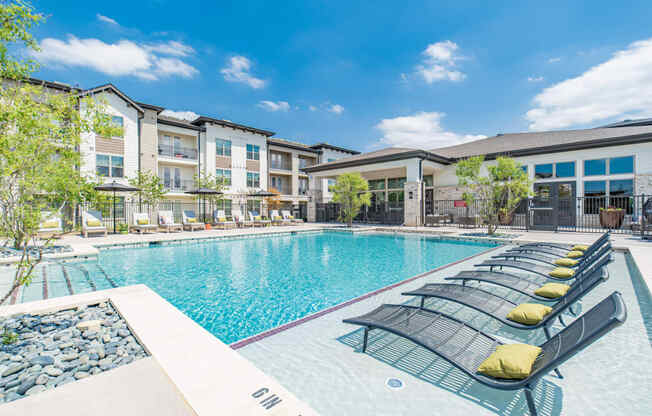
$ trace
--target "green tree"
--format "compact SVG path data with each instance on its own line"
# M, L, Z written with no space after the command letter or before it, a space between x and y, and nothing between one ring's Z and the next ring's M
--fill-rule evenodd
M164 184L161 178L153 172L147 171L138 171L136 176L129 179L129 183L133 186L142 189L139 193L140 202L147 204L156 209L166 192Z
M17 61L7 52L21 47L36 50L36 45L28 31L35 24L42 20L42 16L35 13L28 4L20 2L7 3L0 3L0 15L3 19L0 35L0 59L5 77L0 86L0 213L0 237L20 253L20 260L17 264L12 284L7 294L0 299L0 305L20 286L31 282L34 269L42 260L42 248L35 255L28 248L36 242L42 211L47 210L61 213L64 207L81 198L86 181L79 172L81 159L78 151L82 135L92 132L104 135L118 135L121 131L111 126L109 117L104 110L104 103L95 97L79 98L76 93L50 93L42 87L25 82L25 78L34 67L32 61Z
M368 191L368 182L358 173L346 173L338 176L335 184L331 186L329 190L333 193L333 202L340 203L340 221L344 222L351 228L353 219L357 216L363 206L369 206L371 203L371 195Z
M456 166L456 174L458 178L459 185L466 188L463 197L469 207L476 201L480 214L487 226L487 234L493 235L502 219L510 219L522 199L530 195L531 182L519 162L507 157L498 157L495 164L484 164L484 156L475 156L458 162ZM483 173L483 165L486 166L486 174Z
M203 188L206 189L210 189L221 193L219 194L211 194L199 196L195 196L195 198L200 198L205 201L208 201L212 203L217 203L223 199L223 194L221 194L224 188L225 179L221 177L217 177L213 175L204 172L199 175L195 174L193 177L195 189Z

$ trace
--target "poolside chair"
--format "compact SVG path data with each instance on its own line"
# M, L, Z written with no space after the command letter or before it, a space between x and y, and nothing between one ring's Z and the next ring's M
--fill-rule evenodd
M572 251L576 244L555 243L545 242L536 242L532 243L528 243L520 245L516 248L532 249L534 250L537 248L552 248L568 252L568 251ZM594 243L595 244L601 240L609 238L610 233L611 232L607 231L600 236Z
M291 222L289 223L295 224L299 224L304 222L303 219L297 218L296 218L290 214L290 211L286 210L282 210L281 213L284 220L287 220Z
M501 258L509 260L519 260L523 259L536 261L546 263L553 266L559 265L562 260L567 258L567 255L553 255L546 252L536 251L537 252L523 251L514 251L509 249L501 253L491 257L497 259ZM581 256L576 259L567 259L571 261L576 261L578 265L581 258L586 258L592 256L594 252L598 250L606 244L610 244L608 235L605 239L601 238L588 247L586 249ZM572 267L576 265L569 265Z
M205 225L203 223L199 222L193 210L184 210L182 213L182 220L183 230L187 229L191 231L198 229L200 230L205 228Z
M250 220L253 224L255 226L263 226L261 227L267 226L271 224L271 220L263 219L262 216L261 216L256 213L255 215L253 211L249 211L248 213Z
M242 227L253 226L253 222L249 220L244 216L242 215L241 211L236 210L232 210L232 216L234 223L235 221L236 226Z
M148 213L133 213L133 223L130 227L130 230L137 231L140 235L144 232L154 232L158 231L158 225L151 223Z
M89 233L103 233L105 237L108 232L107 228L103 224L103 220L102 215L100 211L92 210L87 210L82 213L82 233L85 238L87 238Z
M492 258L474 266L479 267L489 267L489 271L494 271L497 267L500 271L504 268L512 268L538 274L547 278L553 278L565 280L571 278L577 273L588 267L606 253L611 250L611 244L607 243L600 248L597 252L593 252L580 258L574 269L570 269L565 267L538 264L531 262L512 260L501 260Z
M62 220L60 212L42 211L41 214L41 221L37 233L38 236L50 235L54 235L58 234L63 233Z
M566 257L574 246L568 246L568 248L562 248L550 246L544 246L527 244L514 247L507 250L509 252L538 253L540 253L556 257ZM593 249L591 248L599 247L610 239L610 233L606 232L590 245L588 247L586 251Z
M181 232L183 229L183 225L179 223L174 223L174 216L173 211L159 211L158 213L159 223L159 227L163 229L169 233L176 230Z
M540 345L541 351L533 364L529 375L522 379L508 379L496 378L478 373L478 367L504 342L450 315L414 306L385 304L364 315L346 320L342 322L364 326L362 353L366 351L369 330L379 329L389 332L413 342L440 357L463 372L470 378L488 387L503 390L524 390L530 415L537 416L537 411L532 392L540 379L585 348L625 322L627 317L626 306L619 292L614 292L558 333Z
M213 213L213 217L215 225L225 229L228 228L234 228L237 224L233 221L229 221L226 216L224 210L215 210Z
M290 224L290 220L285 220L281 215L280 216L278 210L272 210L270 213L270 218L273 225L286 225Z

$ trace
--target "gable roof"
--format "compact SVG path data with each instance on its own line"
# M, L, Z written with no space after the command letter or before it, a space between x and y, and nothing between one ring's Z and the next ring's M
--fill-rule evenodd
M212 118L212 117L201 116L191 122L192 124L199 125L206 123L212 123L220 125L226 127L234 128L235 129L239 129L250 132L263 135L269 137L274 135L274 132L255 128L239 124L224 120Z
M449 159L425 150L410 148L391 147L382 149L375 151L364 153L309 167L302 169L306 172L315 172L369 164L376 163L414 158L420 158L433 161L444 164L449 164L453 162Z
M303 143L288 140L279 138L275 138L267 137L267 143L271 145L280 146L297 150L319 154L321 153L321 151Z
M157 114L165 110L165 108L163 107L158 106L144 103L140 102L137 102L138 105L145 109L153 110L156 111Z
M189 121L167 116L163 116L159 114L157 117L157 121L161 124L185 128L197 131L201 131L201 127L193 124Z
M347 153L354 155L360 154L361 152L341 147L332 145L324 142L321 142L311 146L309 146L315 149L320 149L325 148L334 150Z
M137 103L130 98L111 83L107 83L99 86L81 91L80 96L95 94L106 91L110 91L114 93L120 97L134 107L140 114L144 114L143 108Z

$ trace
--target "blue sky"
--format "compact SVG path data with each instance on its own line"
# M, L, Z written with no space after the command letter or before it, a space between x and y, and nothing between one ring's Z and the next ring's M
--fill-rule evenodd
M322 141L363 151L390 146L434 148L505 132L596 126L625 118L652 116L652 8L647 1L631 1L626 8L613 1L480 2L445 1L359 2L311 1L293 2L248 1L227 2L117 1L100 3L57 0L32 3L50 18L34 31L44 50L36 57L44 64L36 77L89 87L110 82L135 99L177 111L189 111L275 131L279 137L311 143Z

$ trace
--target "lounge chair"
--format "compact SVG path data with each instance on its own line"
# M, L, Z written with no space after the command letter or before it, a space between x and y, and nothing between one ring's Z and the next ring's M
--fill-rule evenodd
M163 229L169 233L176 230L181 231L183 230L183 225L179 223L174 223L174 216L173 211L159 211L158 214L159 223L159 227Z
M107 228L103 224L103 220L102 215L100 211L93 210L89 210L82 213L82 233L85 238L87 238L89 233L102 233L106 236L108 232Z
M182 213L182 220L183 230L187 229L191 231L198 229L200 230L205 228L204 224L198 221L194 211L190 210L184 210Z
M39 236L50 235L54 235L58 234L63 233L62 220L60 213L56 212L46 211L41 211L41 220L37 234Z
M303 219L296 218L290 214L290 211L286 210L282 210L281 212L283 219L288 221L293 224L299 224L304 222Z
M568 248L564 248L545 246L527 244L507 249L508 252L536 253L540 253L556 257L566 257L571 250L573 246L568 246ZM587 251L598 248L609 240L610 234L607 232L602 235L588 247Z
M279 214L278 210L272 210L270 213L270 218L273 225L289 225L291 221L285 219L280 215Z
M480 283L488 283L504 287L520 293L538 301L550 302L555 300L536 295L535 291L551 280L546 278L529 276L527 277L501 272L492 272L484 270L474 270L472 271L463 271L454 276L444 278L448 281L462 281L463 285L471 281L476 281ZM570 287L573 287L608 264L613 261L613 255L609 254L603 256L589 268L574 275L574 280ZM422 290L426 290L426 285L416 291Z
M253 222L249 220L244 216L242 215L241 211L233 210L232 212L232 216L234 223L235 221L236 226L242 227L253 226Z
M565 251L572 251L574 246L577 244L556 243L542 242L536 242L534 243L528 243L517 246L520 248L528 248L533 249L537 247L546 248L553 248ZM609 230L600 236L594 243L598 242L603 239L609 238Z
M594 269L592 273L581 279L577 279L566 294L556 299L545 299L549 301L555 301L551 312L547 315L537 324L527 325L507 319L508 313L514 309L518 304L481 288L448 283L438 283L426 285L419 289L401 293L406 296L421 296L420 308L424 308L424 299L434 297L461 304L485 314L513 328L529 330L543 328L547 338L550 338L550 327L558 316L561 321L561 314L597 286L608 279L608 272L604 264ZM607 260L612 256L606 256Z
M215 225L225 229L228 228L234 228L237 224L233 221L229 221L226 216L224 210L215 210L213 213L213 217Z
M144 232L154 232L158 231L158 225L151 223L148 213L133 213L133 223L130 228L131 230L136 231L140 234Z
M558 278L567 279L573 276L556 277L551 275L551 272L557 269L564 269L563 267L539 264L524 261L512 260L501 260L492 258L474 266L479 267L489 267L489 271L494 271L497 267L500 271L504 268L512 268L538 274L548 278ZM611 250L611 244L607 243L600 248L597 252L593 252L580 258L571 275L573 275L586 268L601 257L607 252Z
M530 260L545 263L554 266L558 265L558 261L567 256L554 255L544 252L538 251L534 252L524 251L514 251L509 249L501 253L491 257L497 259L501 258L509 260ZM609 244L608 235L606 239L601 238L595 242L584 251L582 256L579 258L570 260L577 260L578 264L580 258L586 258L591 256L604 245Z
M271 224L271 220L263 219L262 216L255 214L251 211L248 212L248 213L250 220L253 224L255 226L263 226L261 227L267 226Z
M601 337L625 322L627 315L626 306L620 293L614 292L558 333L538 346L542 349L533 365L530 373L525 379L500 379L484 375L477 372L479 365L495 351L497 347L504 344L500 339L481 331L459 319L443 313L406 305L383 305L364 315L346 320L342 322L364 326L362 352L366 351L369 331L375 329L384 330L411 341L442 358L463 372L470 378L488 387L503 390L524 390L530 415L537 416L537 411L532 392L540 379Z

